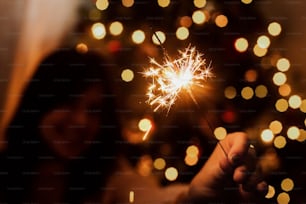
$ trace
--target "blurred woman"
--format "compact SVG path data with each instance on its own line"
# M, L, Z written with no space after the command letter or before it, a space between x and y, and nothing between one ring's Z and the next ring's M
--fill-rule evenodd
M115 159L115 143L120 137L120 128L117 121L113 91L110 82L111 78L109 74L111 67L97 54L90 53L82 54L72 50L61 50L55 52L42 61L33 77L29 82L21 97L20 104L13 119L7 129L7 148L1 164L2 171L9 173L1 178L5 194L5 200L11 203L31 202L48 203L62 202L75 203L82 203L95 193L100 194L100 186L111 172Z

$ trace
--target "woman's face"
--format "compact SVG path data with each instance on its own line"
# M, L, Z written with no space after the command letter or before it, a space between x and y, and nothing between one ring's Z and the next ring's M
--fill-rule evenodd
M74 98L73 102L61 105L46 113L43 117L40 124L41 134L43 138L56 155L67 159L79 156L85 151L96 138L100 128L101 118L102 97L101 94L100 87L92 87Z

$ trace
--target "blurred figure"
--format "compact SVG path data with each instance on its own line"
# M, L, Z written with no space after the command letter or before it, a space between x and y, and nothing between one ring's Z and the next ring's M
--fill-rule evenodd
M97 54L90 53L82 54L72 50L59 50L48 57L41 63L25 90L15 116L7 130L7 137L8 145L6 151L2 157L1 181L3 194L1 201L12 203L99 203L107 204L120 203L174 203L233 202L258 201L262 202L263 195L266 191L266 185L257 172L254 154L250 149L247 136L243 133L232 133L217 145L207 162L193 180L190 185L180 184L162 187L155 181L138 175L124 155L124 151L118 148L124 144L121 140L121 131L116 110L115 97L111 83L111 66Z
M70 203L82 203L95 193L100 194L99 187L109 175L113 167L115 151L115 143L120 134L115 111L114 95L110 84L109 65L99 56L93 53L81 54L74 51L60 50L47 57L40 65L24 91L17 111L7 130L7 148L1 164L2 171L9 172L0 179L4 185L5 201L12 203L32 202L45 203L65 202Z

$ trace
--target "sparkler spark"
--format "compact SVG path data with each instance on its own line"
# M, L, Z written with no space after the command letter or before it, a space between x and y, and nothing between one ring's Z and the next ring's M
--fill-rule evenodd
M210 71L211 69L210 64L208 67L202 53L197 51L195 47L188 46L184 51L179 50L179 59L171 60L169 56L165 52L163 64L159 64L156 60L152 58L150 59L151 67L143 73L145 78L151 78L151 83L147 90L147 94L148 98L147 103L154 107L154 112L161 108L166 109L168 113L171 108L175 103L179 97L181 92L186 91L194 102L197 104L194 94L192 91L195 87L204 87L203 83L212 75Z

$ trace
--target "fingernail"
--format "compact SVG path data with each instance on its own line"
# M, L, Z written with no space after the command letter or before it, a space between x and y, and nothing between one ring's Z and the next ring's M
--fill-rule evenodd
M234 155L231 157L231 161L233 165L236 165L240 163L241 161L241 157L238 155Z

